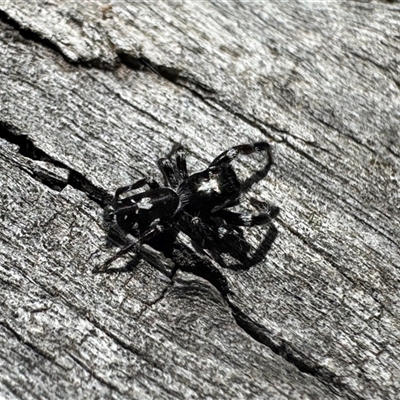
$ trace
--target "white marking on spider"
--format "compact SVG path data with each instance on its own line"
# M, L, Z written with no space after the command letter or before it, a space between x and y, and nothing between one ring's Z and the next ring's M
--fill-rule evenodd
M247 214L242 214L240 217L240 218L243 222L245 226L250 226L252 221L252 216Z
M198 217L193 217L191 221L194 225L200 225L201 223L201 219Z
M217 179L211 179L207 181L204 181L199 185L197 190L200 191L204 191L208 193L214 192L221 193L219 182Z
M141 199L140 202L137 203L137 205L139 209L144 209L148 210L152 208L153 204L151 202L151 198L147 197L145 197Z
M236 157L238 153L236 149L231 149L227 152L227 156L232 159Z
M223 238L227 233L228 231L225 227L221 226L219 227L218 228L218 234L219 238Z

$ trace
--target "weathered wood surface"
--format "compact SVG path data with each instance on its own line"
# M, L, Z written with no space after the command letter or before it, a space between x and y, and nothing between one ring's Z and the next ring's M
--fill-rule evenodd
M298 399L303 398L396 399L400 397L400 249L399 159L400 155L399 53L400 5L382 2L273 3L223 2L146 3L44 2L1 1L0 50L1 203L0 239L0 394L4 399L65 398L165 399L186 398ZM282 210L273 225L279 233L270 247L271 228L246 229L243 234L256 256L236 259L195 251L185 235L179 234L172 255L166 256L145 245L143 257L130 272L94 275L91 268L117 250L105 245L107 230L102 216L107 197L117 187L148 175L160 178L154 161L180 142L189 150L189 169L201 170L219 153L234 144L266 140L272 144L275 161L266 178L255 184L244 198L242 209L258 212L251 197L278 205ZM224 292L210 276L202 277L201 265L215 265L228 282L230 293ZM245 177L251 174L252 161L244 159L238 168ZM200 269L186 272L194 258ZM133 256L128 256L116 264L123 267Z

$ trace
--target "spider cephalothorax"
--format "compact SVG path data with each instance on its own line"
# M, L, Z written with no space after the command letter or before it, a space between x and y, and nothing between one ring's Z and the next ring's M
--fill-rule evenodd
M117 224L126 232L132 234L138 238L105 262L101 267L105 267L124 254L133 249L139 249L140 244L148 241L163 231L172 227L183 218L192 222L198 229L199 221L206 224L210 221L224 221L227 225L242 226L250 226L266 224L276 215L278 209L272 208L267 212L255 215L236 213L226 209L239 204L241 187L237 177L230 163L240 154L250 154L254 152L267 152L269 164L271 160L269 144L265 142L235 146L224 152L214 159L207 169L189 176L187 172L185 153L182 147L178 147L175 163L168 158L161 158L158 163L166 182L167 187L161 187L157 182L150 178L144 178L131 185L117 188L112 204ZM121 199L121 194L141 188L146 185L150 189Z

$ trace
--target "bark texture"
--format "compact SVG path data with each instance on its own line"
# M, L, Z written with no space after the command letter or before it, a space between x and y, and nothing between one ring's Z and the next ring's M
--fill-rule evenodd
M400 194L400 69L400 6L395 2L165 2L82 2L2 0L0 8L0 398L13 399L398 399L400 395ZM141 258L130 254L117 262L113 273L93 274L92 269L123 245L104 218L113 190L148 175L162 180L155 161L180 143L187 149L190 172L203 170L217 155L233 145L267 140L273 147L274 163L267 174L256 174L261 161L248 156L235 165L241 177L252 183L239 209L255 214L268 204L280 206L280 213L272 225L246 229L211 249L192 242L184 233L164 235L153 247L144 245Z

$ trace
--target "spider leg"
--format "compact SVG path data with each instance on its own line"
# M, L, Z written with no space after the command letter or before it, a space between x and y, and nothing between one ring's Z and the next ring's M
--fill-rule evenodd
M173 188L174 188L178 187L179 183L179 176L176 170L176 168L173 164L169 158L162 158L158 160L158 165L163 175L167 185Z
M113 256L108 259L103 263L97 266L93 270L93 272L101 272L106 270L106 267L119 258L124 255L131 251L132 249L136 249L136 251L140 251L140 246L141 244L150 240L165 230L164 226L160 224L156 224L144 232L140 239L133 241L113 255Z
M180 181L179 183L188 177L187 167L186 162L186 155L183 147L179 146L177 150L176 157L176 161L177 173L179 177Z
M221 218L228 224L238 226L249 226L249 227L257 225L263 225L269 223L279 212L279 207L272 207L267 212L256 215L237 213L232 212L227 210L219 210L215 215Z
M189 225L192 231L195 235L201 242L201 246L204 247L205 241L205 240L209 235L209 227L198 217L189 216L190 220L189 221Z
M118 208L114 211L113 212L114 215L125 214L126 214L129 212L137 210L140 207L135 203L132 204L124 207L120 207Z
M182 146L178 146L176 153L176 159L174 164L168 157L166 157L159 159L158 164L161 171L168 186L174 188L178 187L181 182L188 177L186 162L186 157L185 152Z
M218 212L220 210L226 208L235 206L239 204L240 203L239 198L235 198L233 199L228 199L226 200L221 204L215 207L211 210L211 213L214 214Z
M112 205L113 204L114 206L119 200L120 195L129 191L137 189L146 185L147 184L148 185L150 189L154 189L159 188L159 184L153 179L148 177L140 180L130 185L124 186L117 189L114 196Z
M225 151L215 158L210 165L210 167L215 167L232 162L238 155L244 154L246 155L255 152L259 151L259 152L263 151L267 152L268 156L268 165L272 164L272 157L269 144L266 142L257 142L257 143L235 146Z

